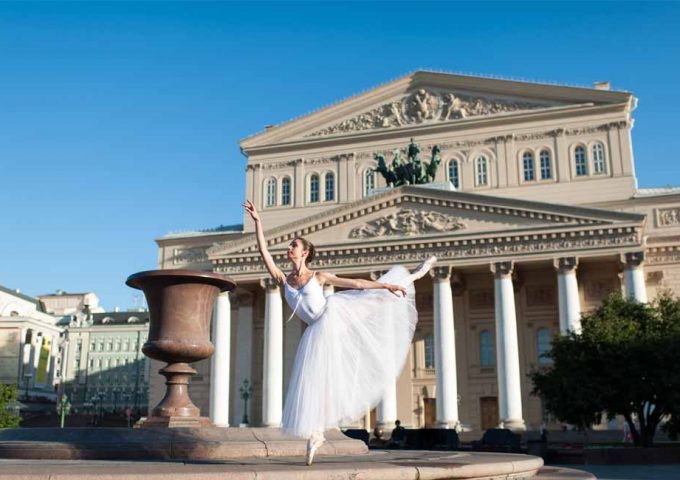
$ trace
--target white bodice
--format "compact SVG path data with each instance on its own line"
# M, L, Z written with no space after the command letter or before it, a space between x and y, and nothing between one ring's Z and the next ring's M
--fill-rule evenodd
M300 289L296 289L289 285L287 281L284 282L285 298L294 315L296 315L309 325L313 324L320 316L326 305L326 299L323 293L323 289L316 278L316 273L314 273L311 279Z

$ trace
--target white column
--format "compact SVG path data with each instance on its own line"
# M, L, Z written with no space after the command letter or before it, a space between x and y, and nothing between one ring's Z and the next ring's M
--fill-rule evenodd
M210 418L216 427L229 427L229 394L231 331L231 306L229 292L221 292L216 300L213 312L212 334L215 350L211 359L210 402Z
M252 336L253 314L253 296L249 292L238 296L238 315L235 346L236 350L236 365L235 372L234 399L236 403L235 416L232 423L237 425L249 423L250 412L245 412L245 402L241 399L240 388L247 388L243 383L247 380L247 387L252 387L253 381L251 377L252 365ZM248 418L248 422L243 421Z
M455 340L453 301L450 279L451 275L451 267L436 267L430 271L433 279L434 347L436 386L436 420L439 428L455 428L459 425Z
M386 432L390 432L394 429L397 418L397 401L396 380L386 388L381 401L376 408L376 424Z
M557 271L559 318L560 332L565 335L569 330L579 334L581 330L580 318L581 316L580 304L576 272L578 261L576 257L567 257L554 260L554 264Z
M517 327L513 285L511 276L513 268L513 262L499 262L492 265L492 270L495 276L495 306L496 334L499 398L499 414L502 425L506 428L514 430L526 430L522 414L521 389Z
M625 254L623 259L625 264L624 271L624 282L626 295L638 303L648 303L643 267L644 257L644 252L633 252Z
M282 417L283 365L283 331L282 302L279 287L272 279L268 278L261 283L266 290L265 299L264 338L263 379L263 403L262 422L264 427L280 427Z

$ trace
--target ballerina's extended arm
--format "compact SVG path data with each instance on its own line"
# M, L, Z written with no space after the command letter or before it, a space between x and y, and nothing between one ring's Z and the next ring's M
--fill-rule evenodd
M255 223L256 234L258 249L268 271L272 277L279 285L283 284L286 278L284 274L276 265L272 257L267 248L267 244L263 232L262 222L256 208L253 203L247 200L243 204L243 206Z
M383 283L379 282L362 279L353 279L338 277L330 272L321 272L317 274L319 282L323 284L328 284L342 288L359 289L386 289L398 296L400 291L404 297L406 295L406 290L403 286Z

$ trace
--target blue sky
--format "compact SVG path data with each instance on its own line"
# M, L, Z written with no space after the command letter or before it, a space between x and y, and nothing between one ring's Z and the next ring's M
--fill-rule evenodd
M123 285L128 274L156 267L157 255L154 239L168 232L241 222L245 161L237 142L268 124L279 123L421 68L587 86L608 79L615 89L632 91L639 99L633 135L639 186L680 185L675 153L680 105L680 3L672 2L397 3L263 3L29 3L0 3L0 202L0 284L33 295L61 290L97 292L104 307L132 307L134 291Z

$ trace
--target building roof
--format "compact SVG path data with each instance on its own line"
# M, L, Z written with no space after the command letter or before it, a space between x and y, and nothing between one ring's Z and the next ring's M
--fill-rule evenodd
M243 224L235 224L231 225L220 225L216 227L203 229L191 230L172 232L164 235L157 240L160 240L178 238L195 237L212 235L217 234L235 234L243 232Z
M93 325L117 325L140 324L145 324L149 323L150 316L148 311L126 311L124 312L110 312L96 313L92 314Z
M21 293L17 290L10 289L1 285L0 286L0 291L14 296L26 301L36 304L38 311L44 312L43 304L38 299Z
M637 189L634 195L634 198L640 198L670 195L680 194L680 186L665 186L667 187L645 188L641 188Z

